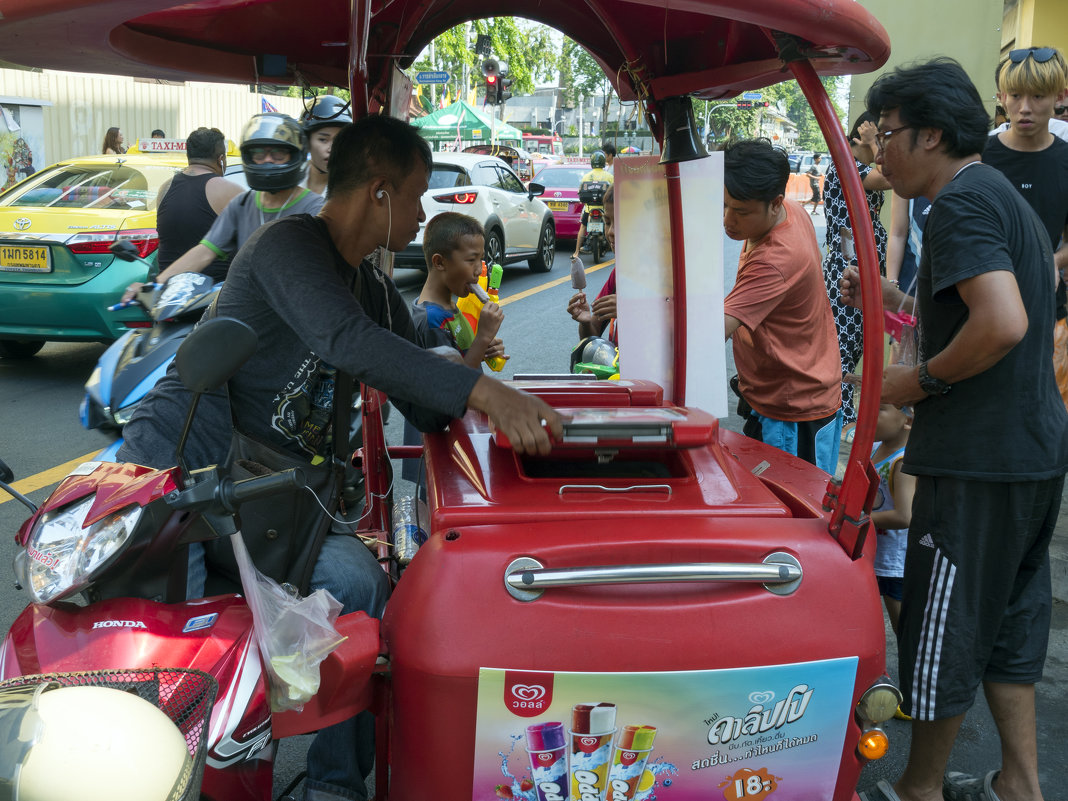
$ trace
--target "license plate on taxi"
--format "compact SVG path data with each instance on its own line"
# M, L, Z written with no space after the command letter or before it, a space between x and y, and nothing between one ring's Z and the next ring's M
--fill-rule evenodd
M0 245L0 271L38 273L50 272L52 268L50 250L48 246L8 245Z
M565 211L569 208L569 203L565 201L548 201L547 204L550 210L555 211Z
M587 233L603 233L604 229L604 225L602 221L589 221L587 224Z

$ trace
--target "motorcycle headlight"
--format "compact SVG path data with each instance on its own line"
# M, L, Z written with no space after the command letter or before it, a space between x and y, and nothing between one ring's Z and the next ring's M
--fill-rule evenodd
M86 527L84 523L95 497L90 496L69 506L46 515L34 526L24 549L16 553L14 569L20 584L30 590L35 602L45 603L79 591L85 587L93 573L108 562L124 545L134 530L142 512L139 506L128 506Z

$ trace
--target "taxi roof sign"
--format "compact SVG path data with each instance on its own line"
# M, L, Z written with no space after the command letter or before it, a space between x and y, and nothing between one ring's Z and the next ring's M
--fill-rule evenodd
M128 149L127 153L140 153L144 154L163 153L173 154L178 153L184 153L186 149L186 139L159 138L137 139L133 146ZM240 151L237 145L233 140L226 139L227 148L226 153L229 156L240 156Z

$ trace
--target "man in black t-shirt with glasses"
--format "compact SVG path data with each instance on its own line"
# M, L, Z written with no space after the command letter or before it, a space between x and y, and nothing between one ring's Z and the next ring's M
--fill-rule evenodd
M980 162L989 121L979 94L959 64L944 58L886 73L873 84L865 103L879 119L877 162L899 196L932 198L918 274L917 298L920 333L918 367L887 366L880 400L898 406L915 405L915 418L903 468L918 477L907 549L899 644L899 678L905 698L902 706L914 719L910 756L904 772L893 787L884 781L861 795L865 801L937 801L945 797L1040 801L1033 688L1042 675L1051 611L1048 547L1058 512L1068 458L1068 415L1057 391L1053 370L1054 280L1052 247L1040 219L1001 172ZM1002 740L1002 763L981 777L944 773L955 738L981 681Z

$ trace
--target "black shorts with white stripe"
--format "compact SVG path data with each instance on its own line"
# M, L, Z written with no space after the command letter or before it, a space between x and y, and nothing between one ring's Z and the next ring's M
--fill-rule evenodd
M903 709L918 720L936 720L963 714L972 704L981 681L1028 684L1040 681L1047 646L1052 601L1048 549L1059 509L1064 478L1017 482L984 482L946 477L918 476L906 558L899 641L899 681L904 696Z

